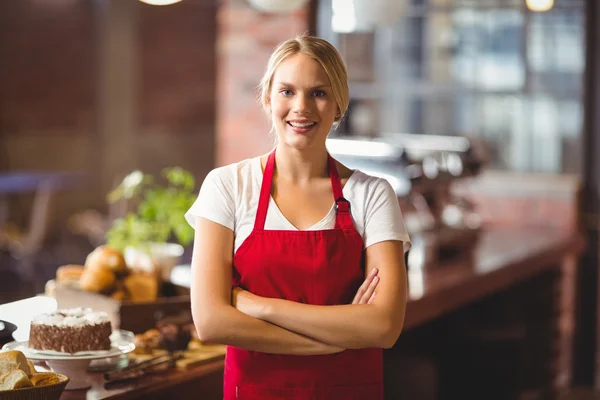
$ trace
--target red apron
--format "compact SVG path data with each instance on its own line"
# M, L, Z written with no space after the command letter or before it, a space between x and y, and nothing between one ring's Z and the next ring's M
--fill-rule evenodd
M233 284L262 297L279 298L314 305L330 305L349 304L364 279L362 239L354 227L349 208L349 202L343 198L341 183L334 160L328 156L330 178L337 209L335 229L311 231L265 230L264 226L271 192L272 177L275 165L275 150L269 156L264 173L254 229L237 251L234 257ZM346 350L338 354L312 356L274 355L227 346L224 382L224 400L261 400L289 399L296 400L383 400L383 366L381 349Z

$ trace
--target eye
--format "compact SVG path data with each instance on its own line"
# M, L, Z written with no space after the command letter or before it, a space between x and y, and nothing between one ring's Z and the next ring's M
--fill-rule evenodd
M313 93L314 96L317 97L323 97L327 94L322 90L315 90Z
M291 96L293 94L291 90L287 89L284 89L280 90L280 92L282 95L288 97L286 96Z

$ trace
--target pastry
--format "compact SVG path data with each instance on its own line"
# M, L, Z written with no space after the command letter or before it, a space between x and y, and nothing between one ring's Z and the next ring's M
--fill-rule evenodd
M60 382L60 378L57 374L49 372L36 373L30 377L30 381L33 386L45 386L55 384Z
M154 274L144 273L133 273L124 279L123 284L130 300L135 302L154 301L158 295L158 280Z
M100 293L110 293L114 287L116 279L115 273L110 268L99 265L92 268L85 268L79 281L81 289L91 292Z
M9 350L11 351L0 352L0 374L6 373L12 370L19 370L23 371L27 375L31 375L32 372L28 363L28 361L24 354L20 351L16 350Z
M58 268L56 272L56 281L58 284L70 286L78 286L79 282L84 270L84 266L78 265L65 265Z
M0 391L12 390L17 389L31 387L33 386L26 373L19 369L15 369L17 370L12 370L0 375Z
M122 276L128 274L128 269L122 251L106 246L100 246L90 253L87 257L85 263L86 269L105 268L110 270L117 276Z

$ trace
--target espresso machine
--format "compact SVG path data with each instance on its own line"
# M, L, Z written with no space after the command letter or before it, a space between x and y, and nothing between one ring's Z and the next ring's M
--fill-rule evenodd
M480 231L481 219L475 209L475 205L467 198L458 196L452 192L452 184L478 175L488 159L486 146L483 142L459 136L445 136L406 134L386 134L375 137L340 136L328 138L327 147L331 155L352 169L359 169L366 173L386 179L393 187L398 197L403 214L405 223L413 244L414 254L422 266L436 265L438 260L471 251L477 241Z

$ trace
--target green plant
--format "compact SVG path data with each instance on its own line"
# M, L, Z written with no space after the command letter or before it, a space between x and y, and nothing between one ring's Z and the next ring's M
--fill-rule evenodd
M153 243L163 243L173 239L184 247L192 242L194 234L193 228L186 221L184 217L185 212L190 208L196 199L195 189L195 179L191 173L179 167L170 167L164 169L161 174L167 185L158 183L152 175L145 174L140 171L134 171L124 178L120 185L108 194L107 199L110 204L123 200L134 203L137 207L136 212L130 212L125 217L115 219L107 234L107 245L123 250L127 247L140 247Z

